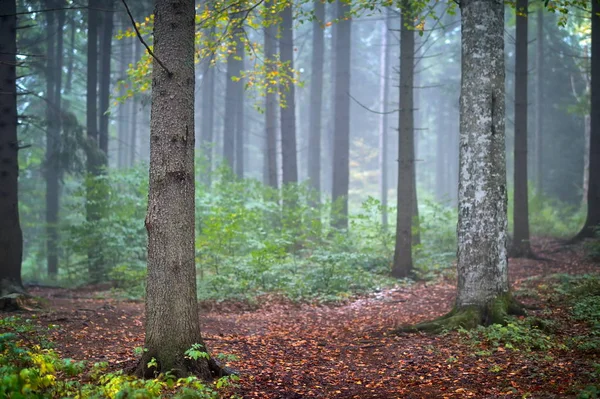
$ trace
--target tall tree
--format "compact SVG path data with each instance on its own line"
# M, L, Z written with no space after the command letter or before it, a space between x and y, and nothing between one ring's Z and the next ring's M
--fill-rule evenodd
M412 256L414 207L416 198L415 175L414 128L414 105L413 101L414 81L415 31L413 27L414 11L409 1L404 1L401 10L401 34L400 39L401 43L400 60L400 89L399 138L397 212L396 235L394 258L392 269L392 276L400 278L409 277L413 267Z
M106 166L108 159L109 119L108 112L110 96L112 47L112 43L114 4L114 0L109 0L102 3L106 10L102 12L102 31L100 39L100 67L99 90L99 131L98 138L100 151L105 155L102 159L102 166Z
M264 183L276 189L278 185L277 152L277 98L276 89L267 86L265 98L265 128L264 171ZM277 36L277 28L272 21L267 21L267 25L263 28L264 36L264 48L267 72L272 72L276 61L277 45L276 34ZM272 7L272 2L268 0L265 4L266 8ZM266 15L272 15L268 11Z
M118 144L118 159L117 164L119 168L123 168L128 165L127 153L127 149L129 138L129 130L127 126L127 110L129 104L121 103L118 109L118 122L117 126ZM119 61L118 68L119 72L118 81L126 81L127 75L127 71L130 58L130 51L127 40L120 40L119 49ZM124 30L127 25L128 21L124 15L121 19L121 23ZM123 96L125 94L125 90L121 85L120 89L119 96Z
M591 27L592 25L591 56L591 79L590 83L591 97L590 128L590 145L588 187L587 210L587 215L585 223L582 229L575 238L580 239L594 236L600 224L600 112L596 111L600 109L600 0L592 0Z
M5 298L14 294L24 294L21 278L21 268L23 245L22 231L20 225L18 205L18 155L19 145L17 135L17 89L16 85L17 49L16 31L17 33L16 0L3 1L3 5L0 11L0 157L0 215L0 280L0 305L5 308L13 300Z
M318 199L320 197L321 181L321 144L323 89L324 43L325 2L318 0L314 0L314 19L312 22L312 53L311 62L309 128L307 173L310 185L315 191Z
M129 146L130 146L129 163L130 166L134 166L138 155L138 116L140 104L138 100L137 96L134 95L131 100L130 123L130 128L129 137L130 141ZM133 64L137 63L140 59L142 55L142 51L141 44L136 40L134 44L133 58Z
M543 93L544 73L544 7L540 5L537 10L536 43L536 50L535 57L536 61L535 100L535 146L534 150L535 192L537 196L543 195L543 170L542 166L543 152L543 115L544 105L543 101L544 97Z
M332 192L332 199L337 202L339 208L334 216L334 224L339 228L348 228L348 222L349 161L350 143L350 75L351 33L350 4L345 0L339 0L335 3L336 11L336 16L340 21L334 25L335 34L334 49L334 68L335 74L333 81L334 108L333 113L334 122Z
M382 225L387 227L388 221L388 214L387 210L388 202L388 123L389 118L388 113L389 89L390 51L391 47L389 43L389 33L391 18L390 8L386 8L384 22L381 29L380 77L380 86L379 90L380 102L379 133L379 163L380 193L382 209Z
M214 137L214 125L215 105L214 101L215 85L215 68L207 62L204 71L202 79L202 102L201 125L201 149L206 159L207 167L205 183L210 186L212 171L212 157ZM214 37L215 29L211 28L208 32L210 37Z
M235 172L237 177L242 178L244 177L244 152L245 146L244 141L244 93L244 80L240 79L236 84L235 107ZM240 36L240 40L236 43L236 56L239 63L240 73L244 68L244 61L245 45Z
M152 76L153 85L151 107L150 171L148 209L145 223L148 234L148 259L146 301L145 351L138 366L138 374L151 378L156 371L171 371L177 376L184 376L193 373L204 379L211 379L211 362L203 357L193 361L185 356L185 351L197 344L206 352L200 329L196 287L195 246L194 152L195 148L194 121L194 91L195 81L194 68L195 8L193 0L155 0L154 45L155 61L153 61ZM147 367L151 359L156 359L157 366ZM164 67L155 60L161 60Z
M235 47L229 54L227 58L227 69L226 73L227 77L226 83L225 104L224 120L223 141L223 157L228 166L233 170L235 166L235 145L238 104L238 97L239 93L238 86L241 86L241 82L235 80L235 78L240 76L243 68L241 60L237 53L242 36L241 26L234 31ZM240 14L234 13L233 19L235 24L239 24Z
M528 107L528 0L516 0L516 47L515 66L514 135L515 139L514 148L514 186L513 209L513 241L511 247L511 257L531 257L531 250L529 232L528 196L528 167L527 163L528 143L527 121Z
M297 154L296 136L295 99L295 85L290 85L288 90L285 94L285 107L281 109L281 139L282 161L282 183L298 183ZM281 18L279 48L281 62L286 64L292 71L294 67L293 9L292 8L293 4L290 0L286 0L286 6L281 12Z
M521 313L521 307L511 296L509 288L506 240L507 234L507 201L505 148L504 2L500 0L462 0L460 4L462 29L462 61L460 120L459 216L457 231L457 272L458 278L457 295L454 308L451 312L437 320L420 324L408 329L433 330L462 327L471 328L481 324L504 323L508 313Z

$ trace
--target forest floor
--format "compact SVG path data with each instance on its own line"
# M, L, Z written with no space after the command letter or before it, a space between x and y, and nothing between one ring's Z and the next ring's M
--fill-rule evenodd
M265 297L257 310L236 303L204 304L201 319L203 334L212 353L234 354L239 358L228 365L241 373L238 394L245 398L466 398L552 398L575 397L587 385L594 382L594 364L600 363L600 350L582 351L558 344L542 350L513 350L509 345L471 338L464 333L456 332L439 335L415 333L397 336L390 333L395 326L431 319L450 310L455 293L455 281L442 279L436 282L419 283L387 290L332 306L291 303L274 297ZM137 362L133 349L143 346L143 303L112 300L108 291L33 288L29 292L47 300L48 310L37 315L39 324L59 326L50 332L50 337L60 355L78 360L107 361L112 369L129 368ZM551 340L563 344L573 337L584 335L589 327L570 318L568 304L549 294L551 283L557 273L579 274L600 272L600 265L585 258L580 247L568 247L554 240L537 240L534 244L535 253L543 260L510 259L510 279L522 302L541 308L529 311L530 315L554 321Z

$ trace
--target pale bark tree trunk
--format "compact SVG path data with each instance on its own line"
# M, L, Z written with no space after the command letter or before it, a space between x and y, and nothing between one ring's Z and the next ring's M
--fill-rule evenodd
M591 17L592 21L591 62L591 79L590 83L591 95L590 131L589 177L588 178L589 183L587 197L587 217L584 225L581 231L577 234L576 239L591 237L595 235L600 224L600 112L596 111L600 109L600 2L596 0L592 0L592 13Z
M387 228L388 222L388 214L387 210L388 204L388 123L389 119L388 112L389 90L390 51L389 34L391 19L391 13L388 7L385 11L385 18L381 30L380 76L379 89L380 102L379 133L379 176L380 194L382 209L382 225Z
M134 166L136 161L138 148L137 141L138 123L139 103L136 98L136 94L130 100L131 104L130 119L130 126L129 161L129 165ZM135 65L140 59L142 55L142 50L141 45L137 39L134 43L134 53L133 64Z
M265 100L265 150L264 155L265 159L264 166L265 183L271 187L278 188L277 147L277 101L275 88L267 89ZM272 71L274 66L277 43L276 39L277 29L275 25L270 25L264 28L264 47L267 70ZM266 5L267 7L271 4L267 1Z
M203 76L202 83L202 98L201 141L201 150L206 159L207 167L205 182L210 187L212 175L212 169L214 133L214 125L215 105L214 101L215 85L215 67L207 63ZM215 29L211 28L209 31L210 38L214 36Z
M194 361L185 357L184 352L196 344L202 345L202 349L206 351L200 330L196 288L195 248L194 159L194 88L195 84L194 63L195 8L193 0L155 0L154 45L155 56L163 62L169 73L154 60L152 71L151 148L148 208L145 223L148 234L148 262L146 300L145 352L138 366L138 374L147 377L153 377L156 371L172 371L177 376L185 376L192 373L204 379L212 378L210 361L203 358ZM152 358L156 359L158 369L146 366Z
M408 1L402 3L401 16L401 33L400 40L401 44L400 59L400 89L399 138L397 212L396 237L394 257L392 269L392 276L399 278L404 278L409 276L413 269L412 252L413 236L412 231L415 194L415 185L414 121L414 108L413 97L414 77L415 31L412 27L413 23L413 11Z
M536 89L535 112L535 153L534 160L536 192L537 197L543 195L543 168L542 164L543 156L543 112L544 108L543 99L544 61L544 33L543 29L544 19L544 7L540 6L537 11L536 46L536 78L535 85Z
M129 165L127 158L127 145L129 141L129 137L127 125L127 104L122 103L119 104L118 113L118 160L117 164L119 168L123 168ZM120 76L117 78L121 81L127 81L127 71L130 58L130 52L127 46L127 40L120 40L119 49L119 72ZM125 29L127 25L127 21L124 16L121 18L123 29ZM119 92L119 96L123 96L125 93L125 89L121 88Z
M435 191L437 202L446 202L448 199L448 193L446 189L446 182L449 146L448 145L448 140L449 130L446 123L446 112L447 106L445 102L443 106L441 106L442 101L439 96L435 103L437 107L436 126L436 155L435 160L436 164L435 175Z
M283 185L290 183L298 183L298 178L296 132L296 125L295 110L296 106L295 93L295 85L290 85L289 90L285 92L285 108L281 108L281 139L282 161L282 181ZM282 62L287 64L292 70L294 67L294 60L293 17L292 3L290 1L281 12L281 24L279 44L280 57Z
M16 1L4 1L0 14L0 110L0 127L0 160L0 219L0 257L1 261L0 274L0 308L7 308L14 305L14 301L5 297L25 293L21 280L21 268L23 244L22 231L20 225L18 206L18 153L19 147L17 134L16 55L17 51L16 40L17 24L16 11Z
M516 51L515 66L514 135L514 187L513 210L513 240L510 253L512 257L528 257L532 256L530 242L528 206L528 166L527 162L528 144L527 120L528 108L528 31L528 0L516 0Z
M348 202L349 180L350 126L350 77L351 33L350 4L339 0L335 4L339 22L334 25L335 36L334 47L334 67L335 75L333 80L334 86L334 105L333 114L334 122L332 190L332 200L336 202L335 213L332 219L336 227L344 229L348 228Z
M315 19L312 23L312 35L313 35L311 68L310 91L310 112L308 147L308 159L307 172L310 186L315 190L317 197L317 202L320 202L321 178L321 144L323 89L324 42L325 4L322 0L314 0L314 15Z
M241 78L236 84L235 107L235 173L238 178L244 178L244 145L245 147L244 138L244 96L244 82ZM237 63L239 61L240 75L244 68L244 55L245 53L244 44L239 40L236 47Z
M107 9L102 14L102 35L100 39L101 44L100 55L99 103L99 109L100 113L99 118L99 147L105 156L102 160L102 166L106 168L108 161L109 120L107 112L109 107L111 74L112 41L113 25L113 13L114 0L104 1L103 6Z

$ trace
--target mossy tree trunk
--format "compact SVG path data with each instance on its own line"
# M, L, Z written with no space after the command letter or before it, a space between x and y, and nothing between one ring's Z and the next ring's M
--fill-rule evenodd
M460 4L462 16L462 68L460 114L459 216L457 232L457 261L458 283L455 307L450 313L437 320L402 329L433 330L462 327L469 328L482 324L502 323L507 315L521 312L521 306L512 299L509 289L507 251L507 199L505 162L504 49L504 6L502 0L463 0Z
M166 66L167 72L155 59L152 70L152 91L150 149L150 169L148 209L145 223L148 234L148 262L146 299L145 352L138 366L137 373L142 376L153 377L155 372L171 371L178 376L194 374L204 379L212 379L211 364L215 363L201 357L197 360L187 359L184 352L199 343L205 349L200 330L196 291L195 246L195 196L194 155L195 147L194 124L194 89L195 85L194 60L195 9L193 0L155 0L154 47L155 56ZM152 358L156 360L157 367L147 367Z

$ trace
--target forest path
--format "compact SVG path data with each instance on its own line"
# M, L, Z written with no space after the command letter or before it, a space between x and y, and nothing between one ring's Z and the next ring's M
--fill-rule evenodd
M413 323L443 315L451 308L455 291L454 281L440 281L435 283L421 283L387 290L335 306L297 305L278 300L265 302L260 309L251 311L235 310L235 306L211 306L201 314L203 334L212 354L234 354L240 359L228 364L242 376L240 394L244 398L298 399L303 398L520 398L529 393L532 397L577 397L571 385L588 383L591 367L589 355L565 349L552 349L543 353L514 351L500 347L488 355L475 355L476 351L464 336L457 333L436 336L420 334L390 335L390 329L399 324ZM113 369L128 368L135 364L134 348L143 346L143 304L99 298L95 291L33 288L31 293L48 299L49 311L39 314L37 319L44 325L55 324L51 338L60 354L77 360L108 361ZM545 260L510 260L510 277L514 288L539 286L542 281L529 278L557 273L581 274L598 272L598 265L584 258L581 249L568 248L553 240L536 240L533 250ZM529 313L558 321L557 339L568 338L584 327L573 324L560 304L524 297L519 299L545 308Z

